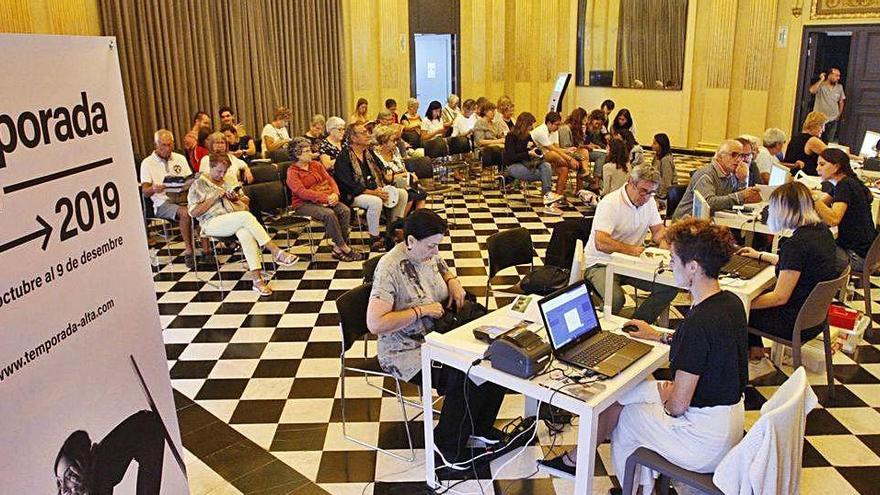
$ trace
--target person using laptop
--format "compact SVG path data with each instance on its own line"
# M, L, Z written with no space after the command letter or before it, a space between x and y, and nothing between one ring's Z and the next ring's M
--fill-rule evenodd
M662 247L667 247L664 237L665 227L654 198L661 180L659 170L652 165L645 164L632 168L625 185L607 195L598 203L590 235L585 248L586 270L585 276L596 288L600 295L605 295L606 266L611 260L611 254L616 252L639 257L644 250L643 242L649 229L654 241ZM636 309L633 318L654 322L677 295L677 288L625 276L615 276L612 291L612 313L618 313L626 301L621 285L629 285L650 292L650 296Z
M737 176L736 171L749 157L744 147L738 140L725 140L716 152L711 162L695 172L680 202L673 215L673 220L678 220L692 213L695 191L699 191L709 204L712 213L721 210L731 209L735 205L741 205L747 203L757 203L762 200L759 190L753 187L740 190L740 180Z
M421 348L425 335L434 328L435 320L441 318L446 310L454 305L460 309L464 303L465 292L458 278L439 255L439 246L447 230L447 223L436 213L428 209L419 209L410 214L404 221L404 241L398 244L380 259L375 272L366 317L367 328L378 337L378 360L382 369L402 380L421 385ZM462 372L451 366L435 366L432 373L433 386L444 399L439 421L434 430L435 444L447 462L454 463L471 458L471 451L467 447L469 435L484 444L498 442L503 435L493 426L504 397L504 388L487 381L478 386Z
M846 263L845 259L838 258L835 240L829 228L822 222L813 205L811 194L806 186L798 182L792 182L778 187L770 196L768 222L770 229L776 233L789 228L794 231L792 236L782 241L778 254L757 251L749 247L742 248L738 254L776 265L776 284L772 290L759 296L752 301L749 319L750 326L770 334L790 339L799 311L816 284L839 276ZM749 381L775 373L776 369L765 355L765 350L761 337L749 334ZM802 343L814 338L822 331L823 325L801 331Z
M712 472L727 452L741 440L743 434L744 412L743 396L747 383L747 325L744 307L737 296L720 288L718 278L721 267L728 262L735 248L733 236L727 228L690 217L671 226L665 234L671 246L671 267L677 283L687 287L693 301L691 309L674 334L659 332L643 321L635 320L626 323L637 327L629 336L670 344L670 368L674 377L673 381L645 380L601 413L598 419L597 444L610 437L612 464L617 477L622 480L627 459L638 447L647 447L684 469L700 472ZM553 459L538 462L546 471L567 477L575 476L576 448ZM652 493L654 479L649 470L637 470L636 484L642 486L642 493Z

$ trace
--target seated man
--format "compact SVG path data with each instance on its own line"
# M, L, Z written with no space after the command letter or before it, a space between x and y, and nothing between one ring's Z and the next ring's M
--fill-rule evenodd
M141 162L139 172L143 195L152 200L155 217L172 221L177 221L184 241L184 258L187 268L193 268L195 263L192 238L191 219L185 205L180 205L170 201L165 191L165 178L169 176L182 177L186 178L192 176L192 171L185 157L172 151L174 147L175 141L172 133L165 129L160 129L154 133L154 152Z
M643 243L649 228L654 241L662 248L668 248L665 238L665 228L654 199L661 179L659 170L652 165L639 165L631 170L628 182L622 187L605 196L597 205L590 236L585 247L585 263L587 267L585 278L590 280L603 297L605 293L607 263L611 261L611 254L616 252L639 257L644 250ZM653 323L676 296L677 288L625 276L615 276L612 291L612 313L618 313L626 301L620 285L629 285L650 292L650 296L634 311L632 318Z
M781 129L775 128L768 128L765 132L762 139L763 145L759 147L755 160L760 175L764 184L769 183L770 174L773 165L781 165L780 159L783 155L784 148L787 138L785 133Z
M608 141L609 137L605 129L606 113L602 110L597 110L592 111L589 115L585 137L585 144L589 151L589 159L593 164L593 175L598 178L602 178L603 167L607 154Z
M421 348L425 335L435 329L435 322L453 305L460 310L465 303L465 292L458 278L439 254L439 246L447 231L447 223L430 209L419 209L404 220L404 239L379 260L374 277L366 317L367 327L371 333L378 336L378 360L382 368L399 379L422 385ZM504 435L493 426L504 397L504 389L489 381L478 385L463 372L450 366L435 366L431 371L432 385L444 399L439 421L434 430L435 444L446 462L455 463L473 457L467 446L470 437L485 444L496 444Z
M581 164L572 154L577 148L562 149L559 145L558 129L562 123L561 115L557 112L551 111L546 114L544 123L535 128L531 132L532 139L543 152L543 157L553 168L557 177L556 194L563 197L570 170L575 170L577 174L576 191L581 190L583 178L581 168Z
M403 216L406 206L407 190L396 188L398 200L394 205L384 206L389 197L389 190L383 182L385 175L382 163L370 148L371 135L364 124L350 124L346 129L344 141L349 144L341 150L336 160L334 170L334 178L340 190L341 199L345 204L365 210L368 230L372 249L378 252L385 249L385 242L380 236L380 219L383 209L389 214L389 223Z
M745 150L742 144L735 140L725 140L718 149L710 163L697 170L693 175L689 184L672 218L678 220L692 213L695 190L700 192L709 205L712 213L746 203L757 203L761 201L760 191L754 187L750 187L740 190L739 181L736 175L737 168L746 160Z

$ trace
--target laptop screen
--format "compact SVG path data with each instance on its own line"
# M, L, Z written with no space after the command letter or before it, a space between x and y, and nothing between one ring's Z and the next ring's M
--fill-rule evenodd
M785 184L789 179L791 175L789 169L785 166L773 164L771 170L768 185L773 186L779 186Z
M541 300L539 305L553 349L558 350L567 344L587 334L600 331L598 317L589 295L589 291L584 281L565 289L561 292Z

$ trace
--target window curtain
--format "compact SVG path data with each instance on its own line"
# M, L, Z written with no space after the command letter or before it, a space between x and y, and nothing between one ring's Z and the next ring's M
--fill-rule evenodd
M680 89L682 85L686 33L687 27L687 0L620 0L617 58L617 85L623 87L636 87L655 88Z
M140 156L151 153L153 132L162 127L174 132L178 149L197 109L210 113L216 128L219 124L218 107L230 105L253 138L258 139L263 126L272 119L275 107L283 105L292 109L292 116L289 128L292 134L306 130L311 115L318 113L343 116L344 84L342 6L338 0L99 0L103 33L116 37L134 150Z

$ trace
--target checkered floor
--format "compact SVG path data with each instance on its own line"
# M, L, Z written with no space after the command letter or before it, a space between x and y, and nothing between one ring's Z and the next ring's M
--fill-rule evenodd
M171 243L171 260L154 275L171 379L178 405L192 493L321 493L358 494L425 493L422 421L410 422L418 459L409 464L343 439L340 404L339 332L335 298L362 282L360 263L338 263L331 258L326 240L312 259L304 236L292 248L304 261L278 271L272 281L273 296L260 298L243 278L244 266L221 257L225 292L205 282L219 278L213 267L203 267L197 274L184 267L179 243ZM802 493L877 493L880 478L880 349L880 339L860 346L853 357L838 353L834 356L837 399L830 401L822 373L809 374L823 407L809 415L804 451ZM487 186L481 195L475 186L445 196L443 214L453 222L440 253L456 271L465 287L479 296L484 295L487 263L486 238L497 231L520 226L529 229L538 255L543 257L553 224L561 218L543 214L539 196L504 195ZM573 484L535 471L535 460L573 445L576 438L576 425L554 437L540 424L538 442L500 470L507 457L494 461L490 468L477 473L482 481L468 480L454 486L460 493L573 493ZM404 423L396 400L365 384L363 377L346 377L348 434L402 454L408 453ZM747 425L754 423L760 407L786 377L782 372L747 390ZM610 473L609 445L601 445L596 465L595 493L604 493L618 482ZM502 425L522 414L522 398L512 394L506 398L497 424ZM704 159L677 159L680 173L699 164ZM565 217L583 215L581 206L564 206ZM512 268L508 280L498 279L499 287L517 280ZM490 309L506 302L490 298ZM354 356L364 351L362 344L351 351ZM367 351L375 353L375 342L369 342ZM418 390L408 386L406 393L415 396Z

